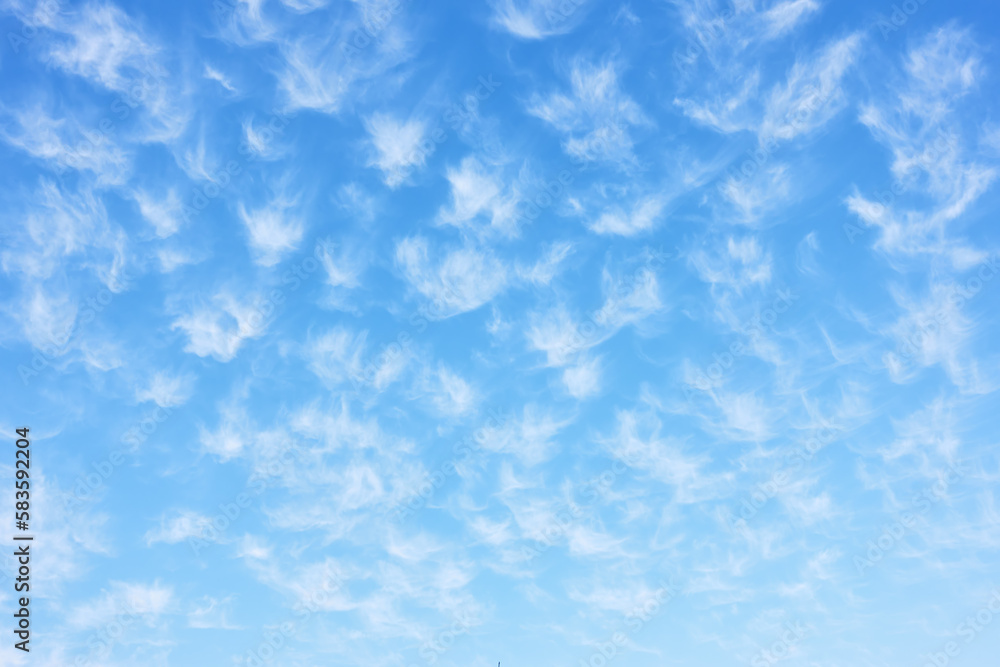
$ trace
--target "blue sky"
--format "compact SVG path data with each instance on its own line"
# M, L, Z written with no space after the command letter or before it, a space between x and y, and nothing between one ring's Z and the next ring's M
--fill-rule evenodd
M464 2L277 0L80 3L4 0L0 59L2 430L31 427L33 463L32 655L16 651L4 624L3 665L379 665L673 665L976 666L992 664L1000 647L1000 471L997 454L1000 129L996 8L988 2L661 1L515 0ZM12 560L2 558L0 608L13 609ZM13 479L13 445L0 474Z

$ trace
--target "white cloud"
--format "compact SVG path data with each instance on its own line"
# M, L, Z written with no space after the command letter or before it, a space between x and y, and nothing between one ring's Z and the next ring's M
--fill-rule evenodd
M659 294L659 283L655 273L647 267L642 267L624 276L614 276L607 268L602 271L602 289L605 299L601 307L579 322L575 321L564 304L560 303L546 311L529 315L529 327L525 334L530 348L545 353L547 367L561 367L577 363L578 369L562 376L584 380L592 377L596 370L595 366L587 366L587 360L577 360L583 353L607 340L623 327L638 324L648 317L664 310Z
M762 13L761 17L766 26L766 38L772 39L793 31L809 14L816 12L821 8L818 0L786 0L777 3Z
M343 327L336 327L308 343L305 352L310 368L317 376L334 385L350 381L359 381L363 376L365 357L367 331L354 333Z
M728 492L725 475L714 474L707 470L710 459L705 454L689 455L684 453L681 443L674 439L660 437L661 421L651 413L639 410L620 410L616 412L617 431L613 436L601 439L611 456L630 467L645 472L652 478L675 488L673 502L690 503L720 496Z
M427 370L419 385L422 390L429 393L431 401L438 413L449 416L458 416L469 413L475 407L477 400L477 395L475 391L466 380L443 364L439 364L435 370Z
M602 272L602 290L605 296L605 300L601 308L594 315L595 322L614 331L631 324L636 324L648 317L663 310L664 306L660 299L660 288L656 273L651 269L643 267L623 277L615 276L606 267Z
M200 629L238 630L243 629L233 623L228 619L232 611L233 598L229 597L221 600L208 596L204 596L201 603L188 613L188 627Z
M563 0L490 0L493 11L491 19L493 24L522 39L537 40L570 32L584 15L583 3L567 2Z
M681 108L684 114L696 122L722 133L730 134L755 127L753 105L759 100L760 71L754 70L746 73L740 78L742 82L738 90L717 94L713 98L698 102L688 98L675 98L674 104Z
M758 176L739 179L730 175L724 180L719 189L727 201L740 213L734 222L749 224L753 224L765 214L778 208L788 201L790 193L790 179L786 165L776 164L765 168Z
M386 114L376 113L365 120L365 126L375 153L368 159L368 166L375 166L383 172L383 181L391 188L397 188L406 181L412 169L420 169L425 165L428 155L422 143L427 135L427 128L424 122L414 119L400 121Z
M307 109L333 114L340 110L352 91L364 83L380 77L410 58L413 53L412 39L406 29L407 22L400 16L389 11L389 21L380 20L378 14L387 10L384 3L367 3L358 3L362 16L351 17L344 15L320 20L311 34L294 33L286 36L277 36L274 29L261 20L250 23L260 35L257 39L277 42L283 60L282 69L278 74L278 83L285 97L287 111ZM368 37L368 44L362 48L354 47L358 34ZM367 36L373 27L377 38Z
M59 25L71 39L51 44L47 61L72 73L89 79L112 90L124 91L138 79L138 73L147 76L147 71L162 76L155 58L158 50L123 11L113 4L90 4L82 7L77 14Z
M271 556L272 550L262 538L247 534L238 542L237 549L237 557L256 560L268 560Z
M450 168L445 173L451 187L452 202L450 209L442 209L439 215L441 222L465 228L478 217L483 216L489 220L490 228L506 236L516 236L518 232L518 213L515 207L519 200L518 193L512 188L504 195L505 189L499 174L488 172L477 158L470 156L463 159L458 169Z
M374 420L362 421L351 416L347 401L340 401L332 407L323 407L316 400L292 414L291 427L294 432L311 440L319 441L322 445L321 452L338 450L344 448L360 451L370 449L380 451L384 448L394 448L396 454L407 449L403 442L389 442ZM293 469L288 473L296 473Z
M366 352L365 339L367 331L363 331L353 340L341 340L325 341L324 345L331 347L323 362L314 357L310 367L328 382L341 382L345 379L350 379L355 388L373 389L377 392L383 391L390 385L402 379L416 357L416 353L409 345L395 342L372 349L365 357L358 356ZM334 330L331 334L342 337L345 332ZM345 344L349 346L345 351L336 348ZM320 367L325 362L326 370ZM336 370L338 365L342 366L341 370Z
M192 180L213 183L217 183L218 179L215 174L220 172L218 161L211 158L208 153L208 147L205 129L203 125L197 133L197 140L193 142L193 147L189 141L182 146L174 149L174 156L177 163Z
M587 327L580 326L573 320L565 306L560 305L540 315L535 314L530 317L530 325L526 335L532 349L545 352L547 365L553 368L570 364L577 354L596 345L605 338L598 333L595 325L588 323Z
M162 60L164 52L133 19L112 3L90 3L73 12L59 12L49 27L53 30L52 38L44 42L47 47L46 64L84 78L96 85L120 93L119 102L126 105L141 117L134 131L142 142L170 142L181 135L193 113L185 90L177 85ZM115 111L112 122L116 124L121 120Z
M662 213L666 203L662 197L654 195L645 197L635 202L632 211L628 214L617 208L607 211L597 220L588 227L597 234L615 234L628 237L652 230L656 225Z
M784 84L775 86L767 100L759 134L762 145L773 140L790 140L797 136L814 131L826 123L845 107L847 98L843 90L843 79L858 57L863 42L860 33L854 33L825 46L810 62L796 61L788 75Z
M71 627L78 629L93 629L110 627L114 623L122 624L119 619L139 615L147 622L169 612L174 604L174 595L173 588L156 582L152 584L140 584L111 581L110 589L91 601L76 605L67 612L67 619Z
M820 269L816 258L817 254L821 254L821 248L816 232L812 231L805 235L801 241L796 245L795 262L797 270L801 273L816 276L820 275Z
M411 285L431 302L427 315L437 320L476 309L488 302L501 292L507 285L507 268L489 252L469 246L447 252L440 262L435 264L431 259L427 241L421 237L410 237L399 242L396 247L396 262Z
M713 392L712 397L724 421L718 424L719 428L730 437L737 439L760 442L771 438L774 421L772 411L768 409L762 398L751 392Z
M349 182L339 188L336 201L341 208L349 212L357 219L366 224L374 220L378 205L375 197L356 182Z
M211 356L222 362L228 362L234 358L245 340L258 337L263 334L269 321L269 315L263 308L256 308L246 300L237 299L229 291L220 291L212 297L211 304L196 305L188 313L178 316L171 325L171 329L181 329L189 338L184 350L202 357Z
M598 393L601 388L601 365L599 357L588 360L584 360L564 370L562 380L569 394L578 399L585 399Z
M517 266L517 273L521 279L536 285L549 285L562 269L566 258L574 252L575 244L565 241L559 241L551 244L547 249L545 255L530 267Z
M182 204L175 191L171 188L164 199L156 199L146 192L138 190L134 193L134 197L140 209L142 216L155 228L158 238L166 238L177 232L181 225Z
M896 436L892 443L880 449L880 454L887 463L905 457L930 458L943 462L954 462L964 444L956 427L956 412L957 402L939 397L901 419L892 419L892 426Z
M219 404L219 423L214 431L199 425L199 440L204 450L224 462L249 453L260 453L253 450L253 445L268 442L269 434L257 431L244 403L247 397L247 386L243 385L236 390L233 395ZM169 527L189 528L195 524L190 521L175 521Z
M323 47L318 48L302 40L288 43L282 48L285 61L285 69L279 80L288 100L287 105L288 110L311 109L331 113L338 111L351 83L349 79L337 75L337 68L344 66L340 59L325 53Z
M193 377L189 375L171 375L165 372L156 372L150 378L146 386L136 389L136 400L140 402L152 401L161 407L175 407L184 404L190 396L193 390Z
M816 0L782 0L759 2L737 2L723 6L704 0L674 0L673 4L678 8L683 23L699 49L692 54L689 48L683 56L699 55L704 52L709 63L716 69L731 72L734 65L747 59L747 52L752 53L755 47L787 35L820 9L820 3Z
M175 247L163 247L156 250L156 257L159 263L160 270L164 273L170 273L180 267L190 264L194 264L200 261L194 254Z
M281 0L282 4L297 12L308 13L325 6L328 2L328 0Z
M206 63L204 70L204 77L217 82L229 92L236 92L235 88L232 84L228 77L218 70L207 64Z
M20 149L34 157L49 162L60 174L66 169L92 172L97 178L97 185L118 185L126 182L131 170L131 155L121 146L116 138L107 134L94 131L77 120L69 113L56 119L38 105L32 108L9 112L11 119L0 128L0 137L9 144Z
M304 224L295 212L298 206L297 198L289 198L283 195L278 195L262 207L249 211L241 201L238 207L238 213L249 234L249 244L256 262L263 266L272 266L278 263L288 254L296 249L304 234Z
M27 301L22 325L25 338L37 349L46 351L62 348L74 332L78 310L77 305L70 300L69 295L64 293L54 294L36 287Z
M826 45L807 59L797 59L782 82L774 85L761 103L761 78L759 65L748 66L742 48L774 29L785 31L792 25L786 21L792 16L801 17L814 4L809 2L788 2L781 6L773 7L764 27L754 27L755 34L742 40L732 38L726 33L716 44L736 45L736 52L726 59L724 83L720 92L717 78L710 79L699 100L689 97L678 97L673 101L689 117L701 124L726 134L749 130L756 133L761 146L772 152L778 141L786 141L817 130L828 122L847 105L847 98L843 89L845 76L857 60L863 41L860 33L854 33ZM735 87L728 82L738 82Z
M968 347L974 327L962 308L972 296L956 283L932 282L929 292L923 296L912 296L899 287L892 287L891 292L901 312L897 320L882 333L895 345L882 356L892 379L898 383L911 382L921 368L940 364L954 385L964 392L982 394L994 391L998 385L980 366L980 362Z
M573 422L571 418L559 419L550 411L536 404L529 404L524 406L520 417L511 417L502 429L491 432L482 444L485 448L492 451L513 454L524 466L534 466L550 459L559 449L558 443L554 441L555 436Z
M13 208L7 215L20 224L10 224L6 229L6 238L0 256L4 271L29 279L31 293L44 280L59 275L61 271L71 267L93 274L113 293L119 293L128 287L127 265L130 247L128 237L121 227L109 221L102 199L93 189L82 184L74 192L43 178L22 208Z
M629 127L649 124L649 120L635 101L621 90L616 65L611 61L596 65L582 61L572 64L570 75L571 94L554 93L546 97L535 94L529 103L528 112L546 122L566 136L563 147L568 154L581 161L609 161L624 166L634 163L633 142L629 133Z
M875 246L896 257L943 256L958 270L967 269L985 257L983 252L948 234L948 227L958 219L991 187L997 176L997 170L972 156L963 146L956 102L972 91L983 75L980 50L967 30L946 26L935 31L910 48L903 62L904 78L901 83L891 85L886 99L872 101L862 107L860 118L876 139L892 151L893 199L905 193L925 193L934 198L934 206L902 211L901 201L890 201L885 205L855 193L847 199L847 207L867 225L877 228L880 234Z
M169 518L165 516L161 518L159 527L149 530L144 537L146 545L151 546L157 543L176 544L191 538L203 538L203 534L211 534L211 518L192 511L180 511Z
M281 129L271 128L271 122L255 126L252 116L243 120L243 145L253 159L264 160L274 160L283 155L283 151L274 143Z
M711 254L703 249L689 254L689 260L704 281L716 285L726 286L740 293L753 286L764 287L771 281L773 261L770 253L762 249L756 237L748 236L741 239L727 237L724 247L717 248L716 252Z

